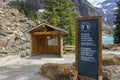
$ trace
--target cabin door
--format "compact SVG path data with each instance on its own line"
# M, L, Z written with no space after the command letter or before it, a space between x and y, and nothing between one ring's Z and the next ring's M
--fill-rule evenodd
M47 53L59 53L60 51L59 50L58 37L57 36L49 35L39 35L41 36L37 36L36 41L37 53L39 54L41 54L44 53L42 54Z
M42 36L37 36L36 41L37 52L38 54L47 53L46 40L46 36L44 35L40 35Z

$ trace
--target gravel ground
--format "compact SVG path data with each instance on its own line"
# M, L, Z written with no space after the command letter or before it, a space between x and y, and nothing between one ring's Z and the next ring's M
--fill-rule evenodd
M16 55L9 56L2 58L0 58L0 80L51 80L49 79L48 78L44 76L39 74L39 72L41 65L45 64L46 63L61 63L65 64L63 63L71 64L75 61L75 57L74 54L65 54L63 58L61 58L57 55L49 54L45 54L43 55L35 56L25 59L26 58L21 58L18 56L14 56Z
M27 58L22 58L18 56L14 55L12 55L4 57L0 57L0 80L50 80L50 79L44 76L39 74L39 72L41 65L42 65L46 63L53 63L72 64L74 61L75 63L75 54L65 54L63 58L61 58L57 55L53 54L45 54L43 55L33 56L29 58L25 59ZM103 50L103 53L106 54L110 53L118 55L120 55L120 51L111 51Z
M108 50L103 50L102 52L105 54L111 54L120 55L120 51L116 51Z

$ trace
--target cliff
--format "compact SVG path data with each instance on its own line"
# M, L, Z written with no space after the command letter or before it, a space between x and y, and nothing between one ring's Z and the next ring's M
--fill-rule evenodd
M72 0L72 1L75 5L77 16L80 17L93 16L102 16L96 9L95 7L86 0ZM105 36L106 35L113 35L111 34L112 32L112 31L111 27L108 23L103 20L102 24L102 28L103 32L101 33Z
M93 6L94 5L92 5L86 0L72 0L72 2L73 2L75 6L77 11L77 16L78 14L80 18L80 15L84 17L85 16L96 16L100 15L95 9Z

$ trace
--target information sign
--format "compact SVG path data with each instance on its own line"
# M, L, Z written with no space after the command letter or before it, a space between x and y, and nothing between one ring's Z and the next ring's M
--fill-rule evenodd
M94 17L90 17L78 18L76 21L76 67L78 71L78 78L88 80L101 80L102 76L102 63L101 65L102 58L102 54L101 41L102 29L101 31L102 27L102 21L100 16L96 16Z

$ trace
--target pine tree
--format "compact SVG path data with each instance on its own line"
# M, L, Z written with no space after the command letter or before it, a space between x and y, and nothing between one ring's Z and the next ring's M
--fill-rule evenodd
M21 13L23 14L30 19L34 21L36 21L37 17L36 11L37 13L37 8L30 4L22 0L12 0L14 1L10 1L7 5L8 5L12 8L17 8L20 12Z
M118 8L115 13L115 19L116 17L115 23L116 27L114 31L114 43L117 44L115 43L120 44L120 0L118 3L117 1L117 6Z
M43 0L44 4L45 11L42 17L43 17L44 21L46 20L48 24L49 23L57 27L67 30L69 32L68 36L66 40L71 44L73 44L75 40L74 34L75 36L74 32L75 34L74 29L74 25L75 21L74 23L75 16L75 12L73 2L72 4L71 0Z

